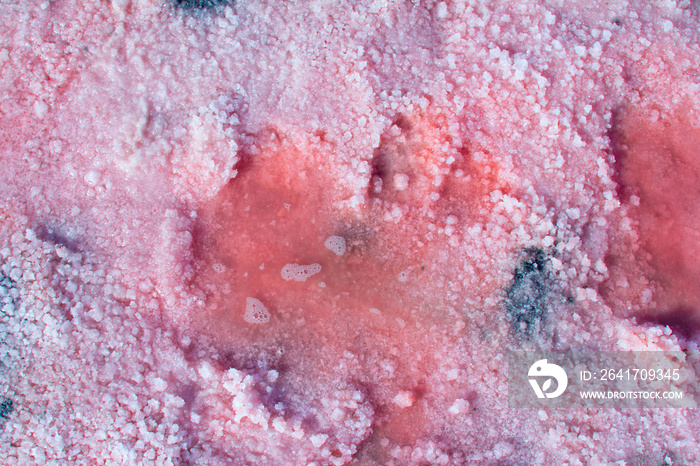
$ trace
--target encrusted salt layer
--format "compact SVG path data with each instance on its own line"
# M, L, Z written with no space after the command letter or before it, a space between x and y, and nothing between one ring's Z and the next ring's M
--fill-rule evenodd
M320 272L322 267L319 263L315 263L307 265L293 264L286 264L281 271L281 275L284 280L291 281L305 282L310 277Z
M0 449L4 464L389 464L700 464L700 423L696 410L510 409L507 404L508 348L665 351L698 350L698 187L700 26L695 1L597 1L581 2L445 1L269 2L179 2L118 0L110 2L1 2L0 9L0 270ZM327 257L317 241L340 230L354 253L325 263L319 287L297 286L321 269L320 265L285 264L292 257Z
M344 237L338 236L331 236L324 242L325 247L337 255L341 256L345 253L346 249L346 241Z

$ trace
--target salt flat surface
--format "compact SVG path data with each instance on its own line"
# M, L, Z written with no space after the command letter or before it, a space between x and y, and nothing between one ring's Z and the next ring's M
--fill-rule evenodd
M660 350L698 349L700 313L699 216L700 139L699 4L689 1L548 1L166 2L155 0L3 2L0 6L0 350L0 447L6 464L396 464L693 464L700 463L698 410L516 410L507 405L507 349Z

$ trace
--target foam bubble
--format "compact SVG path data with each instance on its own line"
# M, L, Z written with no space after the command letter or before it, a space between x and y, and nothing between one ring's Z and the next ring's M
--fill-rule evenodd
M338 236L330 236L325 242L325 247L337 255L341 256L345 253L346 249L346 241L344 237Z
M317 263L308 265L292 264L288 264L283 267L281 271L281 275L284 280L290 281L292 280L301 282L305 282L307 279L321 271L321 265Z
M244 315L244 320L249 323L254 324L261 324L269 322L270 318L270 313L264 304L259 300L255 298L249 297L246 300L246 311Z

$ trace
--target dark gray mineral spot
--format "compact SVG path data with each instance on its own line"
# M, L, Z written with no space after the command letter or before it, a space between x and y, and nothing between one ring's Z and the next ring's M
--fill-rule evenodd
M13 410L13 401L9 399L5 398L0 398L3 401L0 401L0 420L4 420L8 418L12 412Z
M540 331L542 323L547 318L548 304L548 288L549 277L546 268L546 257L544 251L538 248L530 248L525 250L525 257L515 270L513 278L506 294L505 304L506 308L506 318L511 323L513 333L519 337L531 338Z

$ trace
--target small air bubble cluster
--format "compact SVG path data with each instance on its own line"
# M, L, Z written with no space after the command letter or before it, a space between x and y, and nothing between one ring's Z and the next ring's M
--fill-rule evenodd
M288 264L283 267L281 271L281 275L284 280L290 281L292 280L301 282L305 282L307 279L321 271L321 265L317 263L308 265L292 264Z
M221 274L222 273L226 272L226 266L220 263L214 263L212 267L216 272Z
M344 237L338 236L330 236L325 242L325 247L337 255L341 256L345 253L346 249L346 241Z
M265 305L259 300L255 298L249 297L246 300L246 311L244 316L244 320L249 323L254 324L261 324L269 322L271 315Z

